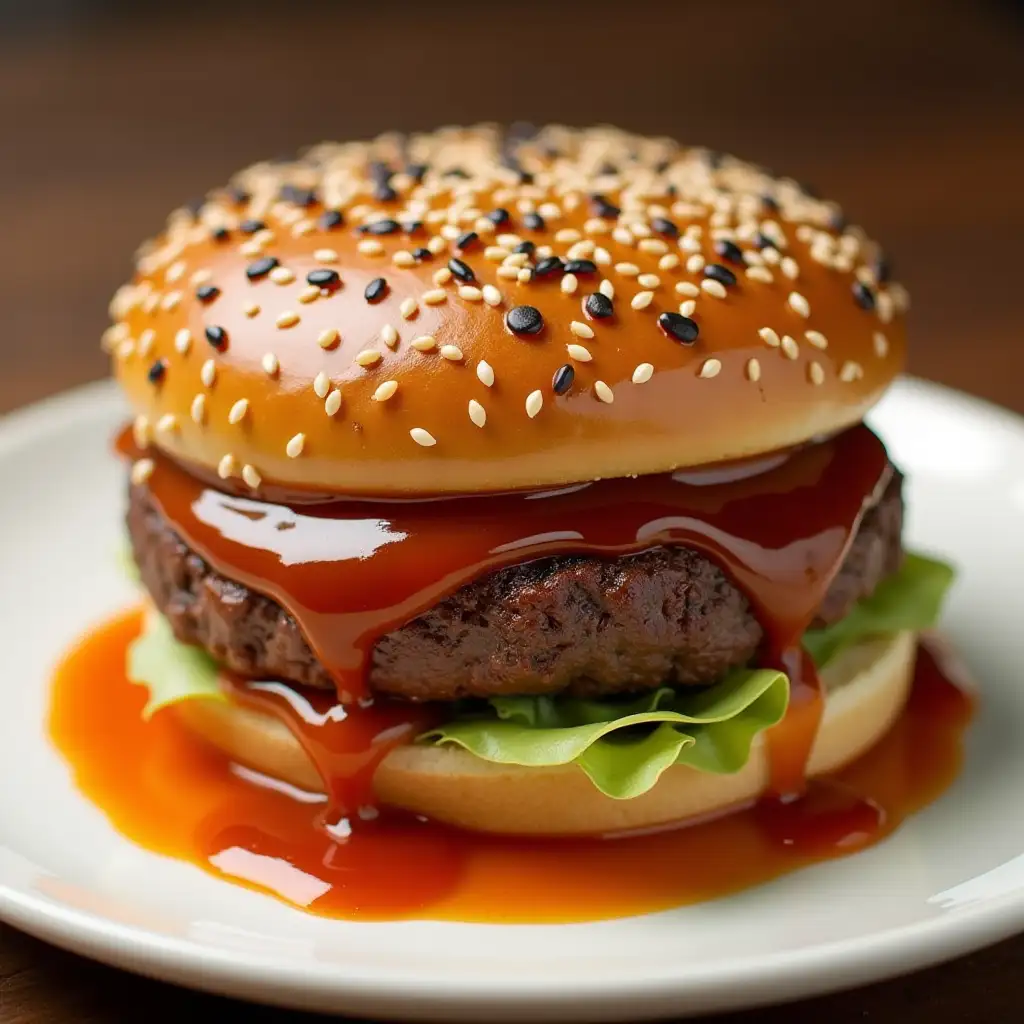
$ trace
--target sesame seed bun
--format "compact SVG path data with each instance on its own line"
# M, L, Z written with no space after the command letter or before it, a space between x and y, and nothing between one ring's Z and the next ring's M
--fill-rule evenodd
M487 126L357 144L318 146L295 163L255 165L191 210L176 210L162 235L140 251L135 278L115 295L105 346L138 417L135 436L247 493L269 484L324 493L471 492L658 472L748 456L797 444L859 421L903 366L906 290L893 282L878 247L828 203L740 161L604 128L582 131L551 127L526 140L509 139Z
M749 802L765 792L768 784L769 756L762 736L757 740L748 764L735 775L713 775L682 766L670 767L650 791L633 800L615 800L601 794L576 766L540 769L489 764L457 747L405 746L392 750L378 768L373 783L380 801L464 828L493 833L547 835L589 834L649 828L706 815ZM917 637L908 632L863 643L843 653L821 673L828 697L807 770L810 777L834 772L866 752L888 731L904 707L912 678ZM287 727L274 717L227 703L195 700L175 705L171 711L190 729L240 763L314 793L324 786L311 761Z

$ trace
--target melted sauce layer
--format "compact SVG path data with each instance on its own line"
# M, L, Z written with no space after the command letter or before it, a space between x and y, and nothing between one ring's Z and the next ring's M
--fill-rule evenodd
M229 763L180 726L172 712L160 711L147 723L140 718L147 694L126 680L125 650L140 628L140 614L133 611L94 631L63 660L54 682L50 720L51 739L69 763L79 789L102 810L121 833L144 848L198 865L214 875L271 895L322 916L381 920L407 918L500 922L579 922L656 911L726 895L819 861L847 854L890 835L908 816L936 799L955 778L961 762L963 736L972 714L972 700L957 684L935 648L922 646L908 708L889 734L867 755L832 778L813 783L802 801L772 802L688 828L628 838L539 841L478 836L399 816L362 822L352 833L321 828L324 804L306 794L273 785Z
M347 704L367 697L366 677L375 642L465 585L499 568L548 556L574 554L620 557L663 545L686 546L706 554L745 592L766 634L760 664L785 670L792 681L791 714L769 735L773 790L780 795L799 793L822 709L816 675L799 646L848 550L864 512L880 496L892 473L883 444L867 427L859 425L832 438L762 462L698 472L601 481L555 491L400 501L338 500L329 504L292 506L228 495L208 486L169 459L158 456L148 487L161 513L187 543L220 573L274 598L294 616L319 659L336 681L339 699ZM328 763L316 761L331 793L340 789ZM128 431L118 440L122 452L136 456ZM353 712L347 727L365 733Z

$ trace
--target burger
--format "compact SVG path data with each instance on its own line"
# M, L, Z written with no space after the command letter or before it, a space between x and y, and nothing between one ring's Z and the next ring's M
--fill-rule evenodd
M907 295L876 242L806 187L729 156L610 129L482 127L315 146L293 161L256 164L170 217L162 233L138 251L134 278L116 293L104 342L134 415L118 442L130 465L127 529L134 566L149 599L145 627L129 654L129 678L150 688L147 715L159 710L260 777L328 796L338 817L356 820L399 811L475 831L535 835L603 834L673 825L768 798L789 798L869 750L900 716L912 679L917 633L935 621L951 570L902 548L902 476L863 419L904 365Z

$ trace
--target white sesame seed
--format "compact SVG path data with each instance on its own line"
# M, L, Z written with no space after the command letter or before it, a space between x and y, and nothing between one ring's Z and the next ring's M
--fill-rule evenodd
M588 362L592 360L592 355L587 348L578 344L572 343L567 346L567 351L569 356L576 361L581 362Z
M700 369L699 374L700 378L711 378L718 375L722 367L720 360L714 358L710 358L704 362Z
M171 433L177 431L178 427L178 421L176 416L171 413L166 413L159 418L156 423L155 428L158 433Z
M242 469L241 475L245 484L253 490L257 490L260 486L262 482L262 478L258 471L250 464L245 464Z
M701 281L700 287L702 291L717 298L722 299L726 298L727 292L725 286L719 281L710 278L706 278Z
M186 328L182 328L175 334L174 345L176 350L182 354L186 354L190 349L192 342L192 336L191 331Z
M303 304L309 304L315 301L320 295L320 289L313 285L309 285L300 292L297 297L299 302Z
M464 358L462 350L457 346L453 344L447 344L440 347L439 354L446 360L458 362Z
M637 310L641 310L650 306L654 299L654 292L649 291L642 291L633 296L630 303L632 309Z
M746 277L763 283L770 284L774 282L774 276L770 270L763 266L750 266L745 272Z
M191 420L198 425L203 425L206 418L206 397L204 393L198 393L194 398L191 404L190 411Z
M336 328L327 328L318 335L317 341L319 346L326 350L334 349L338 344L340 340L340 334Z
M539 390L535 390L528 395L525 402L525 407L528 417L535 418L541 410L543 403L543 393Z
M704 258L700 253L695 253L688 258L686 262L686 270L691 273L699 273L704 270L705 262Z
M810 308L809 303L803 295L794 291L789 294L787 301L789 306L802 317L806 318L810 316Z
M419 445L425 447L429 447L436 444L436 439L425 429L419 427L415 427L410 430L410 437Z
M366 368L374 365L381 361L382 355L378 350L366 349L359 352L355 358L355 362L362 367Z
M804 331L804 337L809 344L816 348L823 350L827 349L828 343L826 336L820 332L812 330Z
M262 357L261 364L264 371L268 376L275 376L279 371L279 363L277 357L272 353L268 352Z
M255 303L249 303L244 308L244 313L248 318L252 318L259 314L260 310L260 306Z
M502 301L502 293L493 285L487 284L482 287L483 300L490 306L495 307L501 305Z
M679 313L684 316L688 317L692 316L696 308L696 300L692 299L688 299L679 304Z
M313 256L316 261L326 263L333 263L338 261L338 255L335 250L327 248L322 248L314 251Z
M163 298L160 303L161 307L167 311L173 311L180 303L182 295L180 291L169 291Z
M306 438L304 433L298 433L289 440L286 446L286 453L289 458L298 458L303 452Z
M518 279L520 269L514 266L503 265L497 269L496 274L499 278L510 280L514 280Z
M437 305L445 302L447 298L447 293L441 288L426 291L422 294L421 299L426 305Z
M613 239L623 245L632 245L635 241L633 234L627 228L619 226L612 230L612 235Z
M606 266L612 264L612 257L608 250L599 246L595 248L593 255L594 262L599 265Z
M761 368L759 360L753 357L747 361L745 369L747 379L753 382L759 381L761 376Z
M156 339L156 331L150 327L141 332L138 341L138 351L139 355L144 357L149 354Z
M758 330L759 335L768 346L776 348L780 346L780 339L778 334L771 327L764 327Z
M795 280L799 275L799 266L793 258L788 256L781 259L780 268L785 276Z
M442 252L446 249L446 241L441 235L435 235L428 241L426 247L432 254L436 255Z
M392 379L390 379L381 383L373 392L372 399L377 402L383 402L388 400L395 394L398 389L398 382Z
M255 238L251 238L239 246L239 254L249 257L260 256L264 244Z
M563 294L571 294L575 293L578 287L578 278L573 273L568 273L563 276L560 287Z
M229 424L234 425L241 423L248 413L249 407L249 401L243 398L234 403L229 412L228 420Z
M859 363L848 361L841 366L839 373L839 379L844 382L851 382L860 379L863 375L863 370Z
M150 424L148 418L142 414L133 419L132 432L134 442L137 447L142 448L148 447L150 439Z
M410 297L402 301L399 310L403 318L408 319L412 318L416 313L418 309L418 304L414 298Z
M342 404L342 396L340 390L334 389L326 396L324 407L326 415L330 417L335 416L340 409Z
M876 296L876 312L880 320L883 324L887 324L892 321L895 311L895 304L891 295L886 291L879 291Z
M478 364L476 370L477 376L481 383L488 387L493 386L495 378L493 369L489 363L482 359Z
M390 324L386 324L381 328L380 335L382 340L388 347L393 349L397 345L399 338L397 330Z
M614 394L611 388L602 380L597 380L594 384L594 391L599 400L607 404L612 404L614 401Z
M873 335L873 344L876 357L883 358L888 354L889 348L889 343L887 338L882 332L875 332Z
M237 468L237 462L235 458L231 453L226 453L219 462L217 470L218 476L222 479L227 479L236 474Z
M556 232L554 237L556 242L562 244L571 244L580 240L581 236L580 232L570 228L565 228Z
M212 387L215 382L217 374L217 369L216 364L212 358L204 362L200 372L200 378L205 387Z
M645 289L652 289L657 288L660 284L660 279L656 274L641 274L638 278L638 284Z
M654 369L652 363L640 363L634 370L632 376L632 382L635 384L641 384L650 380L653 375Z
M516 276L518 281L521 283L529 283L532 279L532 271L527 268L523 268L518 271Z
M693 282L678 282L675 286L675 290L678 294L690 297L697 297L700 293L699 287Z
M761 251L762 258L767 264L778 265L781 263L782 257L778 249L769 247Z
M468 285L463 285L458 288L458 293L459 297L467 301L474 302L478 302L482 300L483 294L480 288Z
M436 339L431 335L423 335L415 338L410 342L411 347L420 352L426 352L433 351L436 347Z
M270 272L268 276L274 282L281 285L290 283L295 280L295 275L289 268L282 266L276 266Z
M798 345L794 338L788 335L783 335L780 341L780 346L784 355L791 360L796 360L799 356L799 350Z
M570 260L584 259L588 258L593 254L596 247L592 240L583 240L572 246L567 253L567 258Z
M658 255L665 254L668 248L667 244L662 239L648 238L642 238L638 244L638 248L643 251Z
M659 260L658 266L660 270L665 271L675 269L680 265L680 260L677 254L668 253Z
M186 268L186 264L184 260L179 260L169 266L165 273L165 282L172 283L178 280L184 275Z
M510 255L509 250L499 245L500 246L489 246L484 249L484 258L493 262L500 262Z
M331 382L329 377L325 371L320 371L313 380L313 389L318 398L324 399L331 388Z
M631 277L639 275L640 269L636 264L628 262L621 262L616 264L614 268L616 271L624 276Z
M471 399L468 404L468 415L472 422L477 426L482 428L486 423L486 411L482 405L474 399Z
M377 256L383 254L384 250L383 244L378 239L361 239L357 245L357 249L361 254L371 256Z
M406 250L398 250L392 256L392 262L395 266L402 267L410 267L415 265L416 261L412 253Z
M442 286L450 281L453 275L450 269L446 267L441 267L432 276L433 283L439 287Z
M808 365L808 378L813 385L819 385L823 384L825 377L824 370L820 363L812 360Z
M510 253L503 261L503 266L512 266L518 268L525 266L529 261L529 254L525 253Z
M132 485L140 486L146 483L152 475L155 468L155 464L153 460L148 458L143 458L134 462L130 474Z
M570 324L570 331L576 336L581 338L590 339L595 336L594 330L587 324L583 322L574 320Z
M293 311L285 311L278 315L275 322L278 328L283 329L289 328L300 322L300 318L298 314Z

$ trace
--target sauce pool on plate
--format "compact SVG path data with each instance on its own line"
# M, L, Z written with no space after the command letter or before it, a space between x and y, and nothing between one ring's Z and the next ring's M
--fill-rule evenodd
M125 673L126 650L141 628L141 613L133 610L96 629L66 656L54 679L49 725L53 742L69 764L78 787L125 837L146 849L191 863L217 876L276 897L307 912L330 917L373 920L426 919L497 922L584 922L661 910L727 895L814 863L854 852L887 837L909 816L937 798L956 778L973 703L929 641L920 647L912 692L906 710L887 736L863 758L827 779L812 782L800 799L767 801L711 821L639 836L556 840L516 839L468 834L392 811L328 823L325 799L257 776L210 749L179 724L171 707L143 721L146 690L129 682Z

